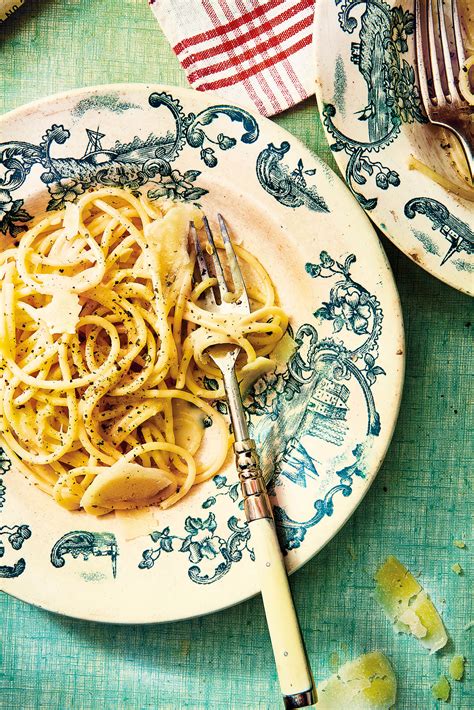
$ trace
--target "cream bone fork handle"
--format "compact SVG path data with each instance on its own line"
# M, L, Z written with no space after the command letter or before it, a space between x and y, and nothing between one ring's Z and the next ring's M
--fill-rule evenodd
M235 371L235 365L240 348L231 346L225 349L209 348L208 353L222 374L235 438L234 448L237 468L243 496L245 514L249 525L264 606L285 708L300 708L316 704L316 692L292 598L285 566L277 537L272 509L254 442L249 436L243 409L240 390ZM245 315L250 313L250 305L245 285L224 219L218 214L220 231L234 288L229 288L208 221L204 217L204 224L207 242L204 250L194 224L190 223L190 239L196 252L196 270L202 282L214 277L217 281L217 286L207 288L204 292L205 307L211 311Z

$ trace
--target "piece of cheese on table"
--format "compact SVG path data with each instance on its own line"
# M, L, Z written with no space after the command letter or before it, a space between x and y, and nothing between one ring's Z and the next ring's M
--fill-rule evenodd
M456 681L461 681L464 675L465 659L463 655L455 655L451 660L449 667L449 673L452 679Z
M390 556L377 571L375 576L376 586L374 595L397 632L411 634L417 638L423 646L433 653L445 646L448 637L441 618L434 605L419 583L397 558Z
M435 700L439 700L441 701L448 702L450 694L451 688L449 682L443 674L438 680L432 687L432 695Z
M395 705L397 685L395 674L389 661L381 652L376 651L361 656L341 666L337 672L318 686L318 699L317 706L318 710L388 710Z

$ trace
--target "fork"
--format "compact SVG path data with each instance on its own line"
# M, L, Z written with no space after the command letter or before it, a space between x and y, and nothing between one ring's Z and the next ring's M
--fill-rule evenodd
M436 0L438 11L434 14L434 0L415 0L416 32L416 55L421 97L428 118L431 123L442 125L457 136L465 154L471 177L474 181L474 142L473 109L459 91L458 77L466 61L463 44L457 0ZM449 12L452 53L446 20L445 5Z
M222 374L235 439L234 448L236 462L244 503L244 510L251 534L264 606L285 708L295 708L308 707L316 702L316 693L290 590L285 566L279 545L270 501L261 469L254 441L250 439L243 408L239 385L235 371L235 364L240 350L238 346L225 351L209 348L208 354ZM219 213L218 220L222 239L233 284L233 290L229 287L207 218L203 218L207 243L204 251L194 223L190 223L189 237L195 248L198 277L203 281L213 277L217 280L216 293L209 287L204 293L204 304L206 308L215 312L240 314L244 316L250 313L250 304L244 281L224 219Z

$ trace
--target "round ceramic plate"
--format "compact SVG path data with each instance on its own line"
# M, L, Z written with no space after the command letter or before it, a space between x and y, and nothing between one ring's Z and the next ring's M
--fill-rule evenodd
M414 18L412 1L402 7L397 0L322 0L315 5L314 42L316 57L316 94L328 140L349 188L360 204L381 230L409 257L437 278L466 293L474 294L474 216L473 203L455 196L418 171L408 169L411 154L431 167L440 170L442 160L439 129L428 123L421 105L415 70Z
M210 216L223 212L234 235L259 258L273 278L283 306L290 315L296 349L289 361L257 383L246 402L252 436L256 439L264 465L275 467L272 492L277 524L290 573L319 551L347 520L369 488L388 446L397 416L403 377L403 327L398 297L390 268L370 223L341 181L320 161L285 131L237 106L225 104L215 95L162 86L113 85L76 91L31 104L0 119L0 223L5 245L20 237L32 214L39 210L60 208L94 186L117 185L145 193L153 200L165 195L199 203ZM250 535L243 517L233 461L212 480L194 489L180 505L166 511L150 511L134 526L111 516L96 519L83 513L63 510L19 473L4 454L1 461L0 547L2 587L7 592L48 609L82 618L114 622L158 622L199 615L234 604L259 591Z
M24 0L0 0L0 24L9 18L9 16L23 4Z

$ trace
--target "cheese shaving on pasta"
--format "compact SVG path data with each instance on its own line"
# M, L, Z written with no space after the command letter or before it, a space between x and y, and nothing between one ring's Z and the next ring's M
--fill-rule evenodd
M188 250L188 225L192 219L199 228L203 217L196 206L168 201L156 206L121 189L105 188L86 194L63 211L41 215L21 238L19 244L0 253L0 422L3 443L25 472L60 505L69 510L83 509L93 515L157 504L164 508L174 505L196 485L216 475L224 463L231 440L228 423L211 402L225 396L220 374L208 355L209 345L240 345L237 374L244 387L275 365L270 356L287 329L288 318L278 305L270 278L256 258L240 246L235 247L247 283L252 307L250 315L225 315L205 310L201 303L202 294L216 282L193 283L194 257Z

